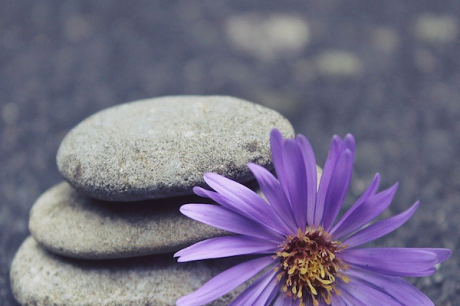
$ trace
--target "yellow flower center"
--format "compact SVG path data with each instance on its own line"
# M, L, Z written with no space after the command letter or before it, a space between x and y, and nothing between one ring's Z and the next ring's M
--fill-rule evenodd
M280 272L277 276L279 282L283 281L282 291L288 296L295 300L300 300L300 306L313 304L315 306L319 305L318 299L322 298L327 305L331 305L332 294L340 294L335 284L337 277L348 283L349 279L339 272L347 269L342 260L335 255L345 248L340 241L333 241L331 235L321 228L315 229L307 228L304 234L299 228L297 236L288 236L284 243L279 246L283 249L274 256L280 259L280 264L275 269Z

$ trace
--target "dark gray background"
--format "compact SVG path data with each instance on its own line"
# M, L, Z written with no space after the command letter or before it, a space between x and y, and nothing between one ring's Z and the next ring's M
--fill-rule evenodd
M297 132L305 134L312 141L320 162L324 162L331 135L353 133L357 141L357 154L352 188L347 201L348 205L360 194L375 172L381 172L383 188L399 180L400 188L393 204L385 216L401 212L419 198L423 204L406 225L377 244L385 246L450 247L455 253L434 276L412 281L438 305L460 305L458 258L460 187L460 44L460 1L331 1L228 0L190 1L37 1L1 0L0 8L0 305L15 305L9 284L9 266L17 249L28 234L28 213L36 197L61 180L55 164L56 151L64 135L79 122L94 112L116 104L149 97L184 94L216 94L237 96L275 109L291 120Z

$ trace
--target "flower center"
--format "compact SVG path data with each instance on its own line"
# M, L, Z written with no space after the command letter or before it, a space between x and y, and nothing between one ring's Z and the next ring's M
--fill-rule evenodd
M336 253L344 249L340 241L333 241L331 235L321 228L315 229L307 228L304 234L299 228L297 236L288 236L284 243L280 247L284 248L279 252L277 252L275 257L280 259L280 264L276 269L281 272L277 276L279 282L283 281L282 291L288 296L295 300L300 299L300 306L304 306L306 302L315 306L319 305L318 299L322 297L324 301L327 305L331 305L332 293L340 294L335 283L337 276L346 282L350 282L348 278L340 273L341 270L347 269L342 260L336 257Z

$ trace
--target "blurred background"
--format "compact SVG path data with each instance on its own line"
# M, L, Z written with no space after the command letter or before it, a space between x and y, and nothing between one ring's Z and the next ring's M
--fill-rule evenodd
M377 243L382 246L449 247L455 252L434 276L412 281L438 305L460 305L460 279L457 254L460 234L460 37L460 1L391 0L378 2L325 0L317 1L242 0L164 1L69 1L1 0L0 5L0 305L15 305L9 283L9 267L16 251L27 236L29 210L38 196L61 180L55 161L57 148L67 132L84 118L104 108L133 100L168 95L232 95L275 109L291 121L297 133L305 134L312 141L320 165L324 162L331 136L353 133L358 144L352 187L347 200L347 206L362 192L377 171L382 174L382 189L399 180L400 186L395 201L384 217L401 212L418 199L423 203L415 216L399 230Z

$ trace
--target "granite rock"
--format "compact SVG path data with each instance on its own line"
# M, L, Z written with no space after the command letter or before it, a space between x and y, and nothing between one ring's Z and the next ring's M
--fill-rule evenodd
M123 202L107 202L90 198L78 192L64 181L45 192L35 203L30 213L29 228L35 239L52 252L74 258L89 259L98 259L121 258L163 253L176 251L193 243L209 238L227 234L225 232L195 221L181 214L178 209L182 204L202 202L207 199L192 196L127 203Z
M12 264L10 274L11 286L15 297L21 305L32 305L49 306L53 305L118 306L125 305L138 306L167 306L174 305L178 298L195 290L212 277L227 268L238 262L234 259L188 263L177 263L171 254L130 259L124 259L101 261L89 261L65 258L51 253L43 248L30 236L22 245L15 257ZM244 285L210 304L214 306L227 305L243 289Z
M86 119L69 132L60 145L57 156L58 169L66 180L75 188L94 198L111 201L130 201L159 198L191 194L194 185L204 186L203 174L207 172L215 172L240 182L248 181L253 177L245 164L253 162L272 169L272 164L269 143L269 133L273 127L278 127L285 137L292 137L294 133L291 125L286 119L276 112L256 104L232 97L216 96L173 96L138 101L117 106L101 111Z

